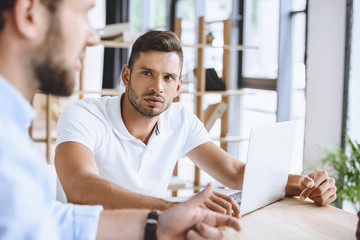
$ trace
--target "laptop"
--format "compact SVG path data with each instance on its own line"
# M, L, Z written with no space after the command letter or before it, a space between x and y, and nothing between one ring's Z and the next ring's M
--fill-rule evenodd
M265 206L283 198L285 195L285 190L290 169L293 150L295 132L296 128L296 122L281 122L274 124L252 128L250 138L242 190L222 189L215 189L216 192L222 193L233 197L240 207L240 211L241 216Z

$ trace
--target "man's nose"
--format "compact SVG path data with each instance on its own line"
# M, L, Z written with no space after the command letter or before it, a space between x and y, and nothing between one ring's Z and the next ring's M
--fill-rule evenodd
M161 76L157 77L156 77L152 86L151 85L151 90L157 93L163 93L164 89L163 88L163 80Z
M100 37L97 32L93 28L89 26L89 28L87 38L86 46L95 46L99 44L100 44L101 40L100 41Z

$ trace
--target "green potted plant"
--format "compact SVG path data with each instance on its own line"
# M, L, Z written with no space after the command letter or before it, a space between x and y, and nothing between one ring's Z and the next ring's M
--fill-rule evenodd
M323 160L325 164L329 164L336 172L333 177L334 177L336 181L337 193L337 197L336 201L340 207L343 201L348 201L352 204L356 211L360 211L360 144L352 141L348 136L346 142L347 147L344 149L338 148L332 151L326 151L325 154L326 155Z

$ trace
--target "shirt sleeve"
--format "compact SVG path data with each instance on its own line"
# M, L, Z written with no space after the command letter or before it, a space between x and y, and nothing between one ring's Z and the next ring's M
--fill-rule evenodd
M98 140L96 132L99 127L99 122L94 114L91 109L91 106L88 106L89 104L79 101L69 105L61 114L58 122L57 129L57 137L56 146L64 142L72 141L80 143L84 145L94 152L95 146Z
M34 150L33 146L22 133L11 127L11 123L8 123L6 129L0 130L0 235L0 239L56 240L61 239L71 240L80 239L92 240L96 238L98 223L100 214L103 210L103 206L90 206L84 205L64 204L54 201L51 196L47 173L45 166L45 160L40 153Z
M61 239L75 240L79 239L90 240L96 239L99 218L100 214L103 210L103 207L99 205L95 206L84 205L66 204L54 201L52 205L52 213L58 227L59 234Z
M184 146L183 151L181 156L185 155L190 151L198 146L207 142L211 141L209 134L205 128L203 123L197 118L197 116L192 113L188 112L185 110L186 117L188 124L188 130L187 128L188 134L187 139Z
M7 126L0 130L0 239L13 239L46 240L51 239L58 240L58 235L57 228L51 214L51 203L52 201L44 166L43 158L33 148L29 141L25 140L25 136L12 127L12 123L7 122L5 125L0 119L0 126Z

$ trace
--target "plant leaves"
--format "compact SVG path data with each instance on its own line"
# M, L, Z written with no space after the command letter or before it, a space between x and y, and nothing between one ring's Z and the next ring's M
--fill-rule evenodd
M341 202L345 200L351 202L357 210L359 210L360 196L360 144L351 140L348 136L346 142L348 147L344 149L338 148L334 149L331 151L326 151L324 156L323 162L331 165L336 171L338 173L337 176L332 176L336 179L337 194L337 198L334 202Z

